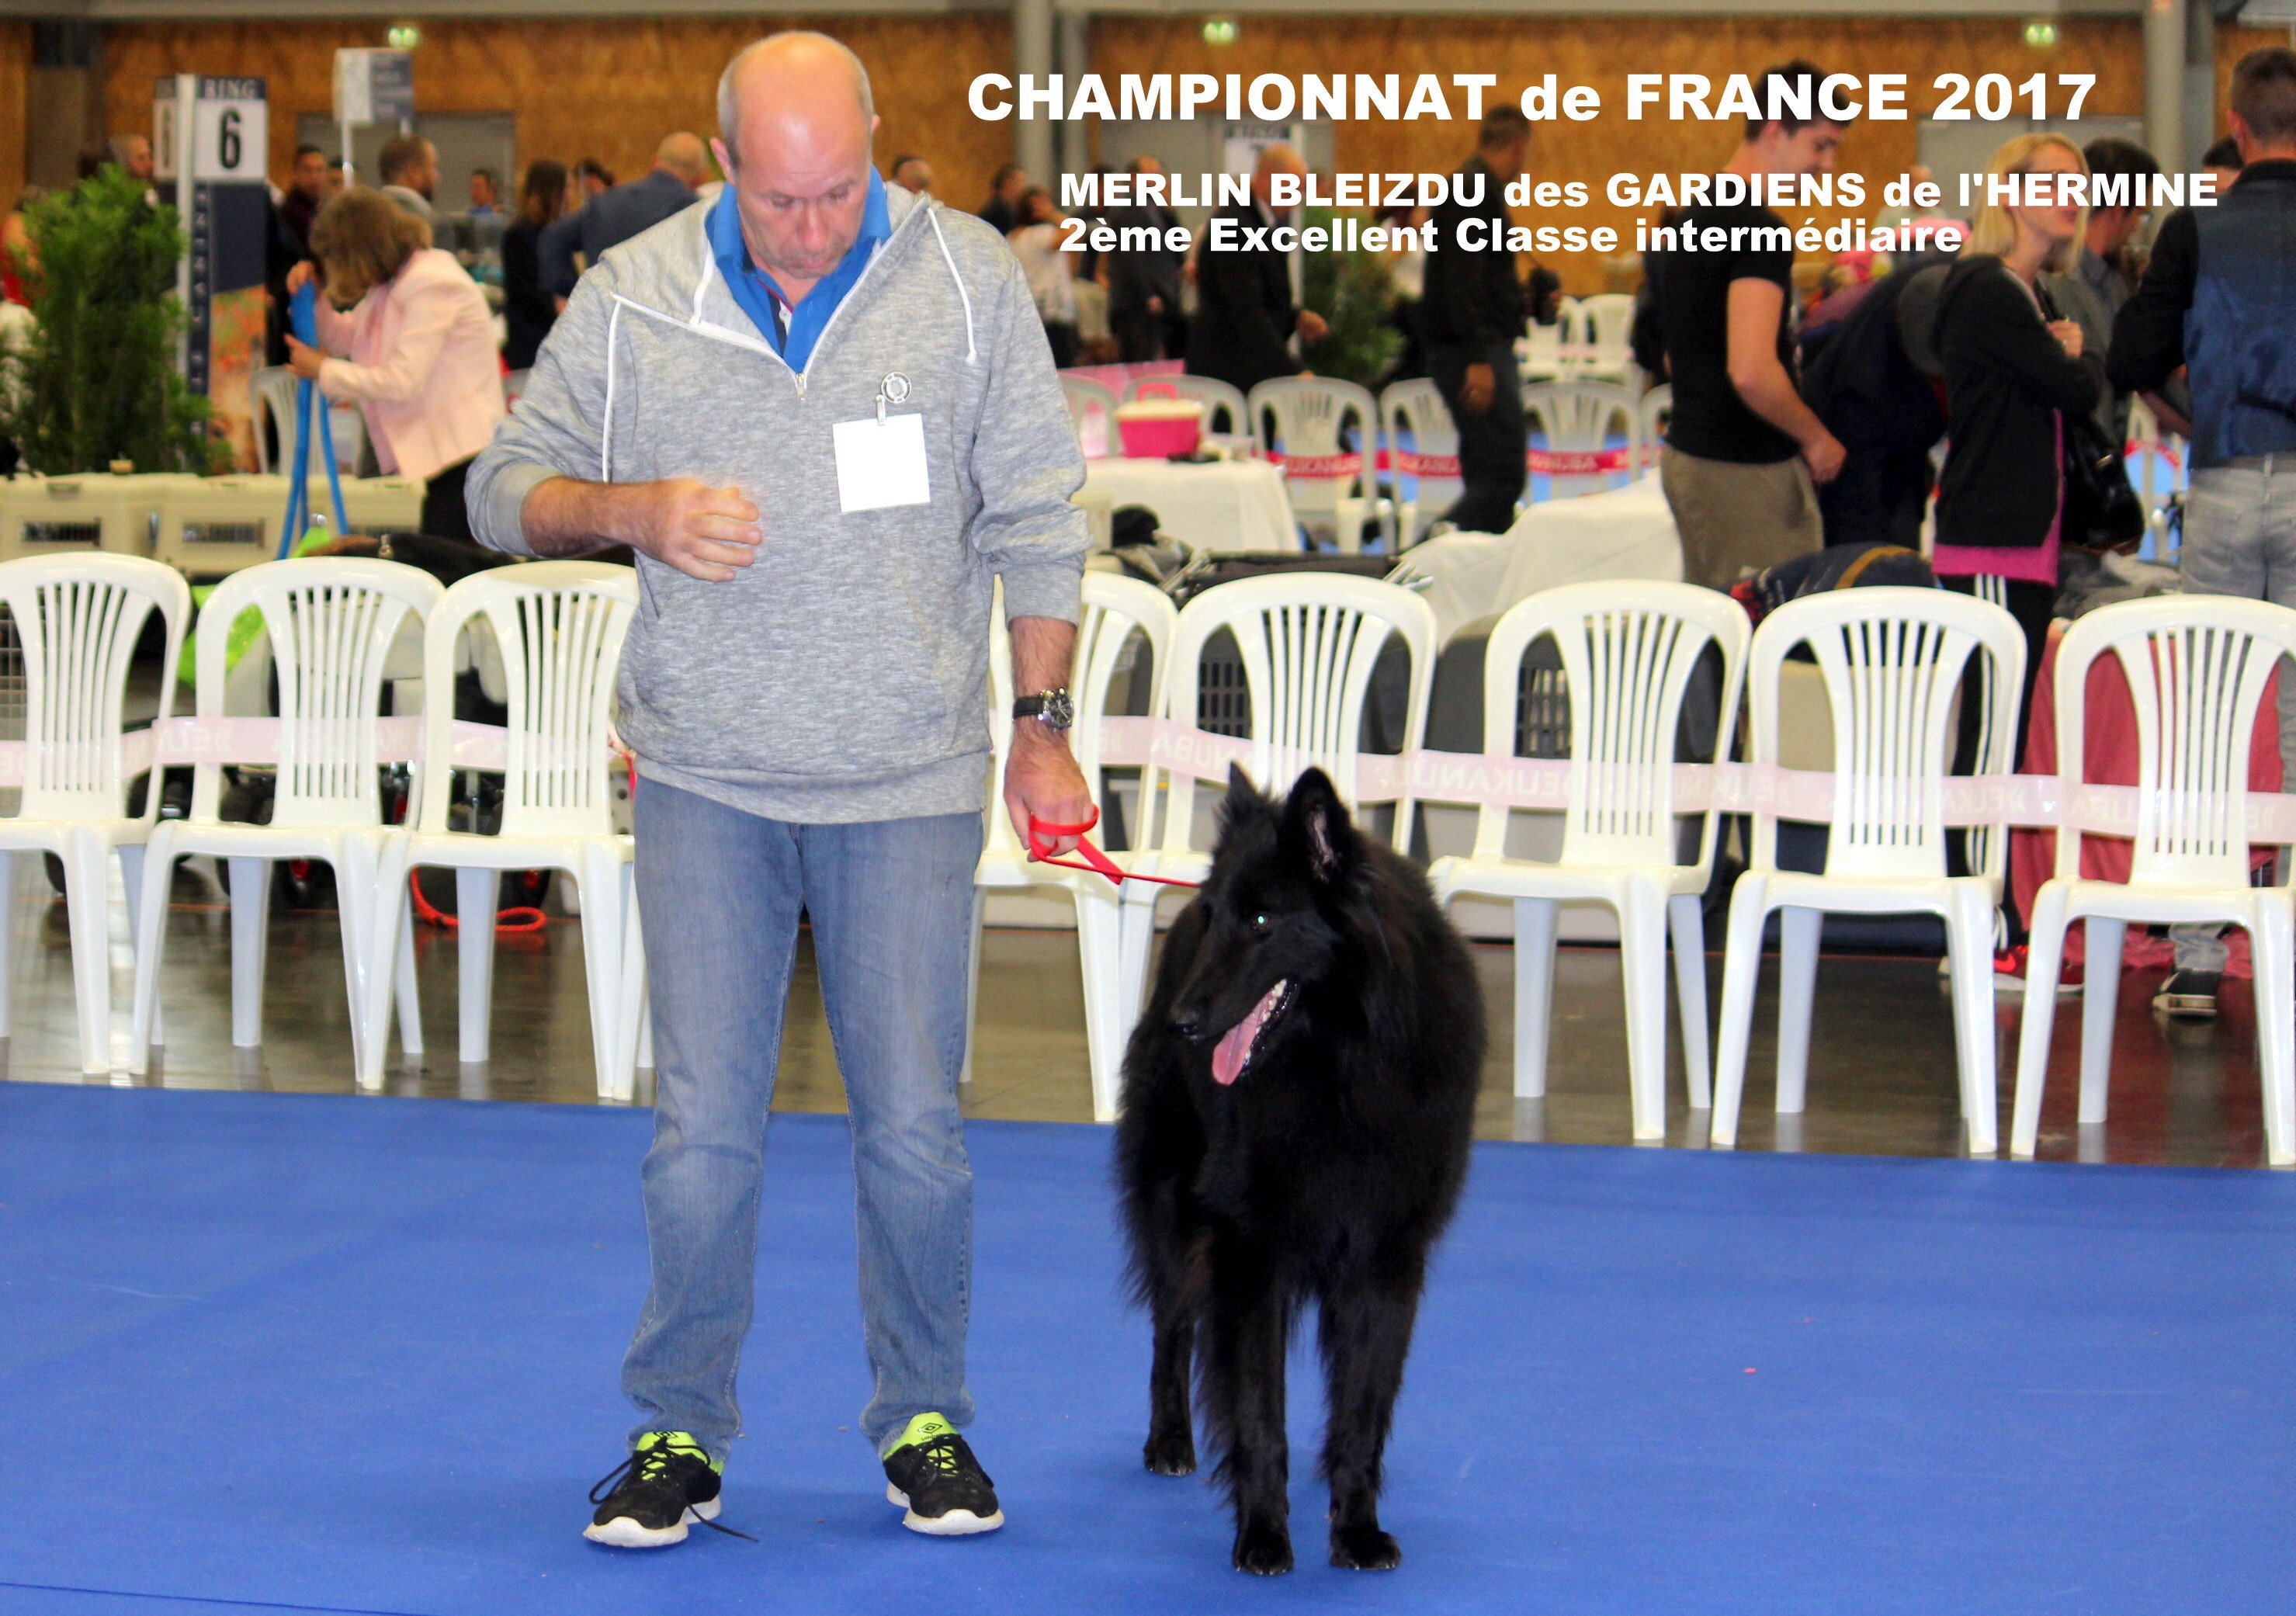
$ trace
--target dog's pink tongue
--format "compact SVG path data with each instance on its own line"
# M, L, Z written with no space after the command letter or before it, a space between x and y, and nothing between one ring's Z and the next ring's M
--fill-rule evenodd
M1219 1040L1212 1054L1212 1075L1220 1086L1232 1086L1238 1079L1249 1059L1256 1039L1274 1011L1285 985L1279 980L1253 1009Z

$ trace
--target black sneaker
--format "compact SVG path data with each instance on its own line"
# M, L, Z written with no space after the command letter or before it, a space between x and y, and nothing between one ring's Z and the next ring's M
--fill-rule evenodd
M599 1505L584 1536L592 1541L617 1547L641 1548L668 1546L685 1540L689 1522L713 1522L720 1512L721 1472L691 1435L685 1432L650 1432L641 1436L631 1456L591 1489L590 1500Z
M2180 969L2173 971L2162 982L2152 1000L2153 1008L2174 1017L2212 1018L2218 1014L2217 995L2220 985L2220 972Z
M971 1535L996 1530L1005 1522L990 1481L963 1438L937 1413L914 1416L894 1449L884 1456L888 1501L905 1508L904 1526L922 1534L944 1536Z

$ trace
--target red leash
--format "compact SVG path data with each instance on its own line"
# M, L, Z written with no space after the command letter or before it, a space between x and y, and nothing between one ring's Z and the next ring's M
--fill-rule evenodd
M1043 821L1031 815L1028 828L1030 862L1098 874L1119 885L1128 881L1139 881L1191 890L1196 889L1201 883L1124 871L1085 836L1099 822L1099 811L1095 808L1092 817L1080 824L1060 824ZM1081 862L1052 857L1051 843L1063 836L1076 836Z

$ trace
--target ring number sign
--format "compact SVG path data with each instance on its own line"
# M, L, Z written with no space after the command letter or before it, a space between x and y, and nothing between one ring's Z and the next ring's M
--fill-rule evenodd
M192 176L195 183L260 182L266 173L268 127L265 80L259 78L201 77L198 78L192 118ZM176 173L175 147L178 115L173 79L161 80L157 94L156 164L161 177L173 178Z

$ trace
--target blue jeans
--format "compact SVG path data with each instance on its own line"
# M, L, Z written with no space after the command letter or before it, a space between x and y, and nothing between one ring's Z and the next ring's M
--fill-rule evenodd
M2195 470L2188 494L2179 560L2185 593L2242 596L2296 607L2296 454L2272 468L2219 467ZM2228 957L2220 926L2194 923L2170 927L2175 968L2221 972ZM2292 691L2284 663L2281 670L2278 713L2284 791L2296 790L2296 691Z
M636 881L649 959L656 1061L655 1136L642 1169L652 1280L621 1381L642 1418L635 1431L685 1430L721 1462L742 1428L734 1380L751 1317L764 1148L800 910L809 916L824 998L850 1112L857 1185L860 1300L874 1390L860 1427L880 1451L917 1414L936 1410L962 1428L974 1412L964 1375L972 1257L972 1190L956 1093L964 1049L974 873L983 838L978 814L861 824L803 825L764 819L648 779L636 796Z

